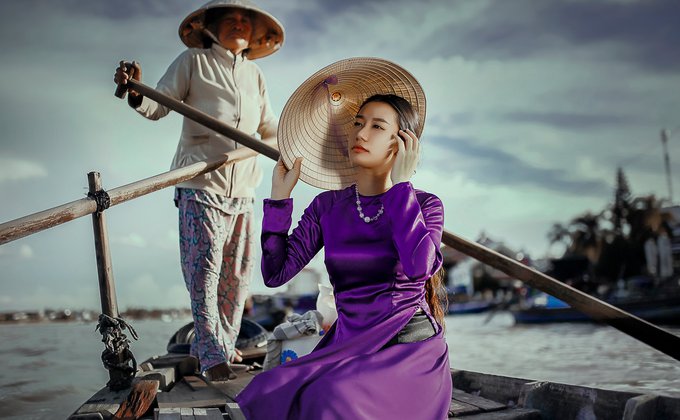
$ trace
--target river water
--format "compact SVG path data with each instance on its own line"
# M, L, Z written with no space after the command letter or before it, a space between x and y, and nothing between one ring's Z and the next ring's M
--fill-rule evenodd
M587 324L557 324L534 326L515 326L510 314L499 314L485 324L486 315L467 315L447 318L447 339L449 344L451 364L453 368L611 389L663 394L680 397L680 363L607 326ZM101 365L100 356L103 346L94 324L62 323L0 325L0 417L18 419L64 419L105 384L109 376ZM164 353L168 337L188 320L166 322L153 320L132 322L141 339L132 345L133 353L140 362L151 356ZM680 335L680 329L674 328L673 332Z

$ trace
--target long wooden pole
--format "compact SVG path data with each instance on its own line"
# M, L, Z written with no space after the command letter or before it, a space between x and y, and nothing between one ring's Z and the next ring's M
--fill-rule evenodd
M106 221L105 208L100 211L94 211L92 214L94 237L95 251L97 266L102 314L115 318L119 317L112 266ZM90 172L88 175L89 193L92 195L101 194L102 190L101 178L99 172ZM125 382L127 377L121 370L115 369L108 369L109 375L109 384ZM125 361L126 355L122 353L117 353L112 356L115 362L120 363ZM104 328L101 331L103 335L108 329ZM107 346L106 352L110 351Z
M199 162L125 185L108 191L111 201L111 206L116 205L167 187L172 186L201 174L213 171L223 165L233 163L257 155L257 153L247 148L243 148L228 153L221 157L211 160ZM90 214L96 211L97 207L96 203L90 198L83 198L46 210L0 224L0 245L5 244L24 237Z
M92 215L94 235L95 251L98 271L99 285L102 313L113 318L117 318L119 314L118 311L110 252L106 222L106 215L104 211L94 211ZM89 192L94 195L102 190L100 174L97 172L89 172L88 176Z
M443 243L530 285L562 300L578 310L598 321L606 323L680 361L680 337L567 285L478 244L466 240L444 229L442 241ZM207 122L206 126L237 141L241 138L248 138L256 151L278 161L279 153L261 142L222 123L182 103L138 82L130 81L129 83L137 91L161 104L176 110L191 119L194 114L199 116L195 121L200 123ZM128 195L114 189L110 191L112 205L119 203L180 182L176 179L179 171L186 170L194 175L212 170L207 162L201 162L205 167L197 171L188 167L179 169L123 187L131 190ZM47 211L0 225L0 245L54 225L39 228L35 225L47 224L48 219L55 219L54 214ZM75 207L83 207L80 211L85 211L84 203L73 202L63 206L69 210ZM97 210L92 200L85 199L89 204L87 214ZM169 179L163 182L150 181L165 175ZM67 215L73 218L79 217L72 212ZM238 136L231 137L229 133L236 131ZM239 149L231 153L243 152L248 149ZM22 233L29 228L33 230L29 233ZM193 177L189 176L183 180Z

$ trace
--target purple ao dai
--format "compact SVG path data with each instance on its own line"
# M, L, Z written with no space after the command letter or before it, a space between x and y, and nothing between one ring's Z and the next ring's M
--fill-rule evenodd
M447 346L440 325L433 337L420 342L397 344L384 348L385 344L403 328L420 307L433 320L425 299L424 284L443 264L440 249L444 216L442 203L435 195L414 189L410 182L403 182L376 196L359 196L365 215L374 216L384 204L384 212L375 222L367 223L359 218L353 186L337 191L327 191L319 194L305 211L296 229L289 236L293 199L265 200L262 236L262 271L265 283L272 288L287 282L309 263L321 248L325 246L325 262L334 291L338 313L337 320L312 353L259 375L236 397L247 419L308 419L313 420L348 419L401 419L438 420L447 418L452 389Z

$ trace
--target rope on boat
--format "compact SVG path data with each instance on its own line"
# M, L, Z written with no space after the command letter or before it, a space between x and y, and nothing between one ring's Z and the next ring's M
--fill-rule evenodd
M121 318L114 318L104 314L100 314L98 324L95 330L99 330L103 336L102 341L105 345L105 349L102 353L101 357L105 368L110 371L110 379L107 385L112 391L116 391L130 387L137 370L137 363L129 347L130 342L123 332L127 327L133 339L137 340L138 336L134 328Z
M102 189L93 193L92 192L88 192L87 196L95 201L97 205L97 212L100 213L105 210L109 208L111 202L110 197L106 191Z

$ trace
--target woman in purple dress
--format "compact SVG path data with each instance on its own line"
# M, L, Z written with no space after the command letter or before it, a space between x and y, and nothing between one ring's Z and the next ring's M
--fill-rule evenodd
M271 199L265 199L262 235L262 271L265 283L271 287L278 287L292 278L325 246L325 265L335 293L338 318L312 353L258 375L236 398L247 419L410 419L437 420L447 418L452 389L447 346L443 334L443 311L436 292L441 285L442 256L440 252L444 215L442 203L435 195L414 188L409 180L415 171L419 156L418 115L409 102L397 95L373 95L360 107L347 140L349 157L357 170L356 183L341 190L326 191L318 195L304 212L295 230L289 235L293 202L290 195L300 175L301 157L288 171L280 160L274 170Z

